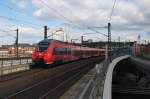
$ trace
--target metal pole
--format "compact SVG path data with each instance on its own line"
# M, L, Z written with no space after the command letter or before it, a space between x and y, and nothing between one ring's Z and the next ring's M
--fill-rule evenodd
M71 42L72 44L72 40L71 38Z
M120 39L120 35L118 38L118 42L119 44L118 45L120 49L121 46Z
M44 39L47 39L47 30L48 30L46 25L45 27L44 25Z
M16 49L16 55L18 59L18 27L16 30L16 43L15 41Z
M66 34L66 42L68 42L67 33Z
M13 64L13 59L11 59L11 68Z
M108 45L106 43L105 47L106 51L105 52L105 60L109 59L108 58Z
M3 62L4 64L3 60L4 61L3 57L4 58L2 53L2 60L1 67L3 67Z
M111 54L111 23L108 23L108 56L112 55Z
M64 40L65 36L64 34L65 34L63 30L63 40L65 43L65 38Z
M83 44L83 36L81 36L81 44Z

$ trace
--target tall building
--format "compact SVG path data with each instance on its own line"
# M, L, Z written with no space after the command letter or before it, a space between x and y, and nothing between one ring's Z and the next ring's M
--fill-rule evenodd
M58 30L57 29L55 33L53 33L53 37L51 38L58 40L67 42L65 41L67 41L67 37L65 32L61 29Z

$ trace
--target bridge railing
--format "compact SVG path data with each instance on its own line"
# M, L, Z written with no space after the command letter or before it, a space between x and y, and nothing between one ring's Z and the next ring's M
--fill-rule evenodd
M0 76L10 73L22 70L29 69L29 65L26 64L30 64L32 62L31 55L27 54L29 55L19 55L19 57L15 56L11 56L11 57L6 56L0 57Z
M109 64L113 61L112 60L118 57L126 55L131 55L132 53L132 52L131 48L127 47L129 48L124 48L116 49L111 52L111 56L109 56L107 60L105 60L101 63L96 65L95 70L96 70L96 74L93 80L92 78L92 82L90 79L90 83L89 86L92 86L88 99L102 99L103 97L103 92L105 80L106 75ZM89 90L86 90L85 92L86 94L86 91L89 92ZM85 88L88 89L90 88ZM87 99L87 97L85 98Z
M15 65L17 65L13 63L16 63L13 61L18 61L19 60L18 64L19 63L21 64L26 62L22 62L22 60L27 60L27 64L31 58L31 54L18 54L18 56L14 54L1 54L0 57L0 64L1 62L0 66L11 65L9 66ZM6 61L7 64L5 64ZM10 64L9 65L9 63L10 63Z

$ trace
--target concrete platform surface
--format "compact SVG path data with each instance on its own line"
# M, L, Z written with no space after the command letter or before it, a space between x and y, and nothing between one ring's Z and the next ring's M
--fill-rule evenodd
M95 70L95 68L94 68L85 75L76 83L65 93L59 98L62 99L79 99L79 98L81 95L86 86L91 79L93 79L96 73Z

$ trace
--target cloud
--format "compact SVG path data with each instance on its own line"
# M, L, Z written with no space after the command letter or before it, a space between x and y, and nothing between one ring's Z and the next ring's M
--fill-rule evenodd
M36 43L40 40L43 39L43 29L39 30L41 29L31 27L26 25L19 25L16 23L15 23L5 20L0 19L1 23L0 24L1 29L0 30L0 45L9 44L14 44L16 37L16 30L18 27L19 31L19 43L29 43L31 44Z
M22 0L17 2L16 3L17 7L23 9L27 8L29 5L27 1Z
M65 18L66 18L72 21L71 24L74 25L76 24L77 25L81 27L86 26L106 26L110 15L111 10L114 0L67 0L43 0L44 4L38 0L32 0L33 4L37 7L37 9L33 14L35 18L42 20L57 20L66 21ZM116 4L112 18L112 30L113 30L118 33L118 32L123 33L127 32L127 34L134 33L132 34L138 35L139 32L145 33L145 31L150 31L150 27L149 29L150 23L150 7L149 5L150 1L148 0L131 0L133 1L127 0L118 0ZM47 7L48 5L49 7L49 8ZM135 33L138 32L137 34Z
M43 4L40 0L32 0L32 3L35 8L32 16L38 20L47 21L53 21L69 23L71 28L79 27L84 28L87 26L105 26L107 25L110 14L113 4L114 0L41 0L45 2ZM124 39L131 40L137 40L137 37L139 33L143 34L143 39L149 39L150 37L150 27L149 29L150 23L150 5L149 7L150 1L148 0L117 0L116 6L113 13L112 18L111 25L112 23L112 38L117 40L120 35L123 41ZM22 42L26 39L31 42L36 42L43 38L43 31L38 30L34 28L27 26L19 26L16 24L20 30L20 34ZM25 0L12 0L12 2L16 4L18 8L23 9L24 9L31 6L31 3L29 6L29 2ZM70 38L80 38L83 33L80 32L82 31L77 30L72 30L70 34L69 32ZM103 30L99 29L98 31L102 32L107 34L107 29ZM94 35L92 35L87 36L93 38L96 36ZM89 30L85 30L81 32L89 32ZM107 40L107 38L103 38L102 36L102 40ZM24 14L21 15L24 16Z

